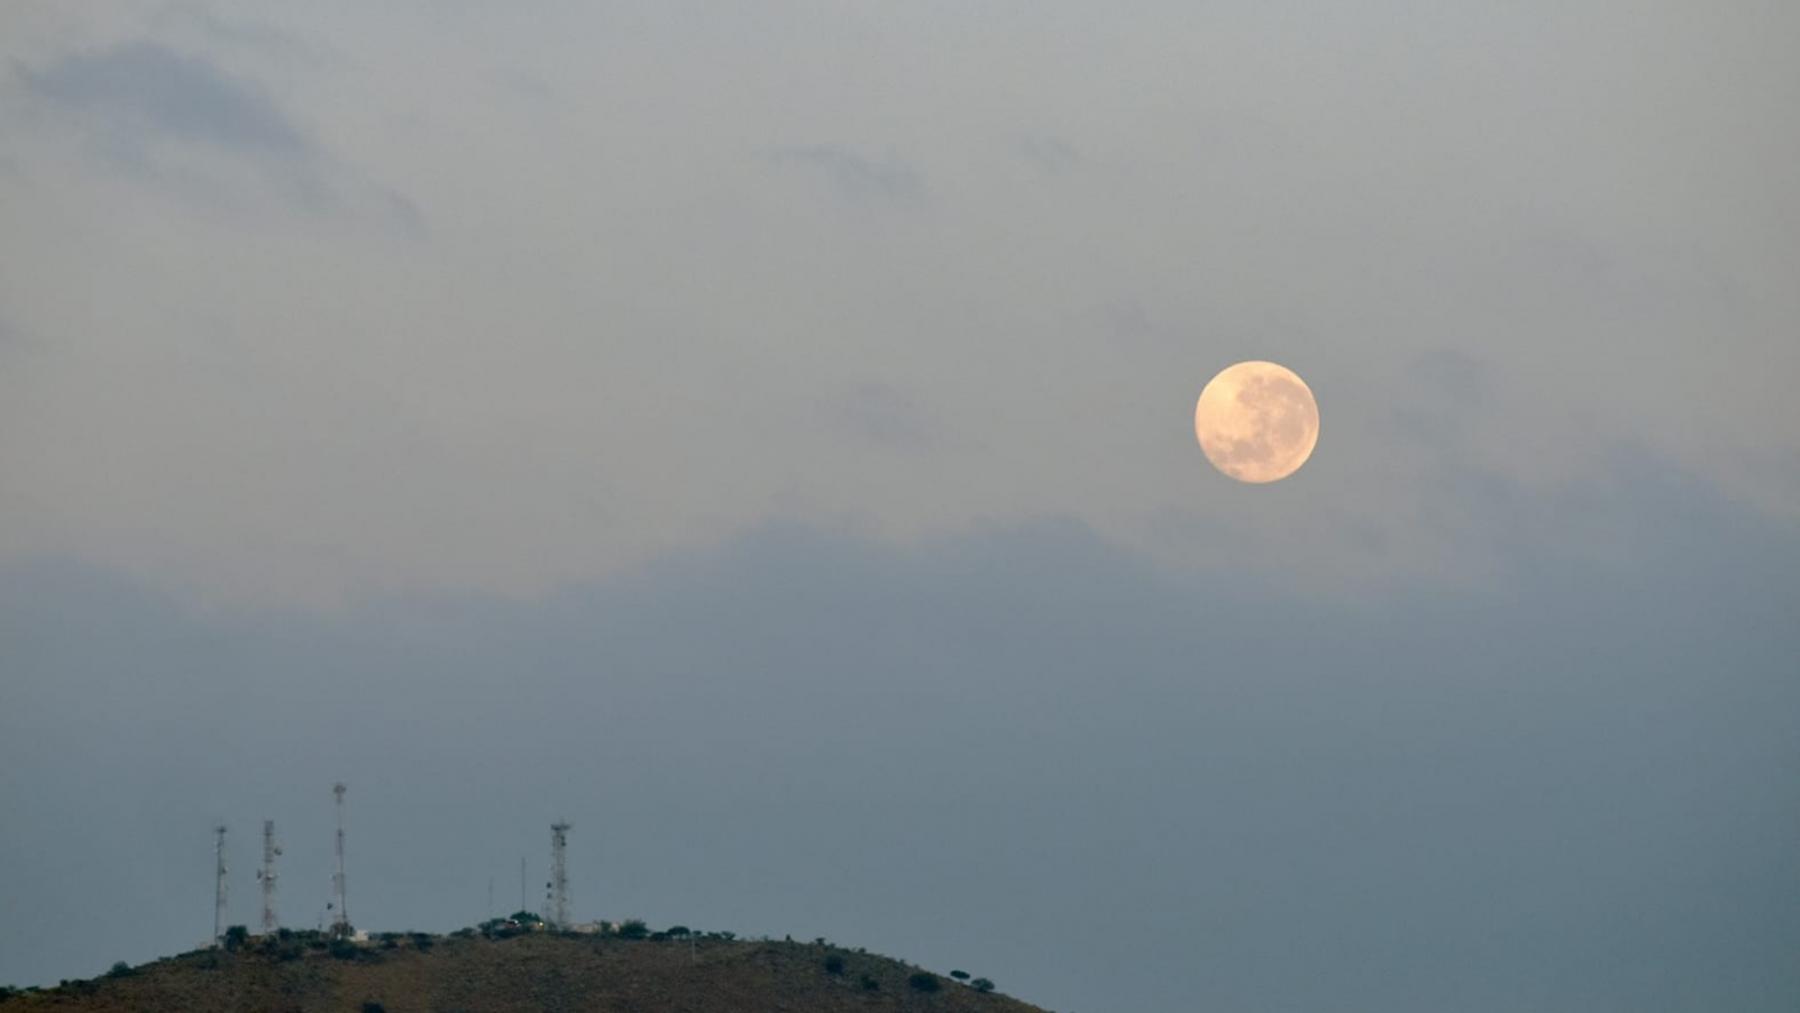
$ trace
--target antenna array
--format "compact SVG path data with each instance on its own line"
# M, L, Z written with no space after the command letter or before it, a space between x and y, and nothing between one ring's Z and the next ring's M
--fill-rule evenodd
M565 821L560 821L552 825L551 879L547 884L547 903L546 920L552 928L562 930L569 928L568 901L568 880L566 868L566 853L567 833L571 826Z
M279 928L275 905L277 874L275 870L275 858L281 855L282 851L275 841L273 820L265 820L263 828L263 850L262 865L258 872L262 893L262 917L261 928L264 935L273 933Z
M215 827L216 840L215 845L216 869L215 892L215 913L213 931L213 945L217 947L222 945L229 891L225 855L226 826L221 824Z
M344 797L348 787L340 781L333 786L336 807L337 825L335 844L336 870L333 877L333 896L332 909L334 913L330 931L333 936L349 938L353 930L348 918L346 892L345 861Z

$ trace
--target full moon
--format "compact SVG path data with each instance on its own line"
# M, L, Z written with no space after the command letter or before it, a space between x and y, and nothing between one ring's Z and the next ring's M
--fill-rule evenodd
M1227 476L1248 483L1270 483L1291 475L1307 461L1316 445L1320 419L1313 393L1299 376L1281 365L1264 361L1245 361L1230 366L1218 373L1202 390L1195 411L1195 432L1208 461Z

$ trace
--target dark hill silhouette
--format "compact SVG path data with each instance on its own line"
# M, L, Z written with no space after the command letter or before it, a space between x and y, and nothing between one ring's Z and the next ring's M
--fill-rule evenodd
M709 935L694 941L527 932L503 937L397 935L355 947L301 936L250 940L238 951L198 951L131 969L120 965L101 978L0 998L3 1013L44 1010L74 1013L474 1013L606 1011L610 1013L815 1013L903 1011L910 1013L1042 1013L1038 1008L995 993L987 993L888 958L817 943L738 941Z

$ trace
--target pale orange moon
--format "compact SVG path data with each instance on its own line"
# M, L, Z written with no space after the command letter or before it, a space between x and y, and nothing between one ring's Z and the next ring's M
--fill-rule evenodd
M1248 483L1270 483L1291 475L1307 461L1316 445L1319 429L1318 407L1310 388L1294 372L1278 364L1264 361L1243 361L1219 372L1202 390L1195 411L1195 433L1208 460L1227 476Z

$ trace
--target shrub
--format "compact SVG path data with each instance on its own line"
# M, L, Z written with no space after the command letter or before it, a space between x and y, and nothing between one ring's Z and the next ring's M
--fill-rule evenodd
M967 981L970 977L968 972L960 970L952 970L949 976L959 981Z
M827 957L823 962L823 967L826 972L831 975L839 975L843 973L845 965L841 956L834 954Z
M412 933L410 937L412 943L415 948L421 951L425 951L431 949L434 944L434 938L428 933L419 932L417 933Z
M333 958L341 960L355 960L360 954L360 949L353 943L346 939L333 939L328 946L328 953Z
M683 925L676 925L665 930L665 934L671 938L686 938L692 934L691 930L687 927Z
M975 989L980 992L986 993L994 991L995 986L991 980L984 978L976 978L969 984Z
M938 992L941 986L939 976L926 972L919 972L911 975L908 979L908 986L917 992L929 993Z
M106 976L110 978L118 978L130 976L135 973L130 965L122 961L114 963L108 971Z
M860 986L862 990L870 992L879 991L879 982L871 976L864 974L860 979Z
M235 925L229 927L226 931L223 938L224 947L229 951L237 951L248 939L249 934L246 925Z
M646 923L639 919L628 919L618 926L617 935L622 938L638 940L645 939L650 933Z

